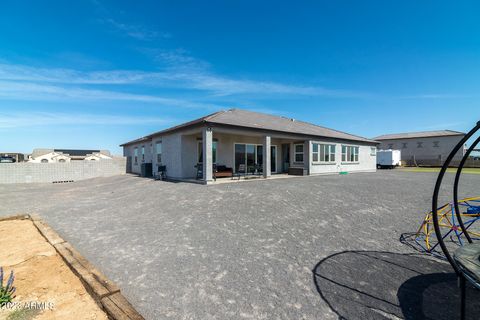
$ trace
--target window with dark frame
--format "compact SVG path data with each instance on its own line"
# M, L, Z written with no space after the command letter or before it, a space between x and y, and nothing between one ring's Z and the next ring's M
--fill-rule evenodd
M163 142L159 141L157 142L156 143L156 151L157 159L157 163L160 164L162 163L162 143Z
M198 159L198 163L203 163L203 143L202 141L198 141L197 148ZM212 160L215 165L217 162L217 141L213 140L215 141L212 141Z
M295 144L294 147L294 156L295 162L297 162L302 163L304 160L304 144Z

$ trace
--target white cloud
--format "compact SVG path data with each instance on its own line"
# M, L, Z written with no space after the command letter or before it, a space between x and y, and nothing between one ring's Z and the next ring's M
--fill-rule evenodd
M426 94L409 95L399 97L402 99L450 99L465 98L469 98L473 96L471 95L452 94L436 93L424 93Z
M222 107L217 105L197 102L184 99L167 98L158 96L127 93L114 91L90 89L71 87L65 87L50 85L45 85L27 82L0 81L0 98L15 100L36 100L59 101L73 101L84 100L97 101L101 100L120 101L143 102L161 105L167 107L197 108L208 109L218 109Z
M167 39L172 37L171 33L163 32L159 32L150 30L142 25L128 24L120 22L111 18L98 20L103 23L107 24L123 34L138 40L152 40L156 38L163 38Z
M124 125L147 124L159 124L163 125L175 122L171 119L165 118L125 116L121 116L96 114L85 114L79 113L75 114L42 112L33 112L24 113L21 112L17 113L0 113L0 129L39 126L62 125Z
M66 84L95 85L119 85L132 84L152 87L177 88L184 90L205 91L218 96L258 94L265 95L318 96L343 97L368 97L366 93L343 90L329 89L316 86L294 85L268 81L259 81L247 79L234 79L217 75L208 71L204 65L193 58L170 52L162 54L163 59L171 66L162 72L152 72L133 70L117 70L84 72L71 69L45 68L36 68L28 66L7 64L7 63L0 64L0 80L10 81L47 82Z

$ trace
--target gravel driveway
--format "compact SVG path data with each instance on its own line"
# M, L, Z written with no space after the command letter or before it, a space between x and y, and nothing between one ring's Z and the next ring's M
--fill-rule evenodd
M100 178L67 184L0 185L0 215L37 212L67 240L122 288L125 295L147 319L335 319L342 317L349 319L420 319L427 313L435 319L452 319L457 309L455 279L448 265L426 258L399 242L400 233L415 231L429 207L436 174L406 172L391 170L374 173L304 177L206 186L184 183L159 182L127 175L108 178ZM480 175L465 175L460 192L466 196L479 195ZM478 293L472 291L469 295L479 301ZM478 306L472 306L472 312L478 312ZM454 177L447 173L447 181Z

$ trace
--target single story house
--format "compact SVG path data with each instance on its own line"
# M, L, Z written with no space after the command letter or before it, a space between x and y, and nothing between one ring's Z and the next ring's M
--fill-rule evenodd
M57 162L61 163L70 162L71 158L68 154L64 154L60 152L50 151L46 149L42 149L43 151L39 150L41 149L36 149L32 154L29 159L28 162L33 163L57 163Z
M33 150L32 154L29 157L28 162L37 163L67 162L81 160L91 160L112 159L111 153L107 150L93 150L71 149L46 149L38 148Z
M429 165L438 166L442 165L455 145L465 136L465 133L451 130L440 130L436 131L410 132L407 133L388 134L377 137L373 139L380 142L379 148L384 150L393 149L401 151L401 160L407 165ZM465 145L455 156L452 163L454 164L460 161L466 151Z
M82 160L87 161L94 161L107 160L112 159L112 156L106 154L101 152L94 152L91 154L87 154L85 158Z
M231 168L234 173L260 171L265 178L278 173L306 175L346 172L371 172L376 170L376 141L301 121L284 117L238 109L231 109L214 113L186 123L178 125L120 145L124 151L124 155L127 159L127 172L140 174L142 164L151 164L155 175L158 171L158 165L166 166L167 178L180 180L196 178L201 173L200 179L207 183L214 179L213 167Z

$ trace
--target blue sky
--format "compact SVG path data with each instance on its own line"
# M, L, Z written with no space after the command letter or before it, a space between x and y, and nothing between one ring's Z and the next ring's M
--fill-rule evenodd
M222 109L236 107L288 116L367 137L396 132L447 129L466 131L480 119L480 2L476 1L248 1L32 1L6 0L0 2L0 150L28 152L37 147L78 148L106 148L120 154L119 143Z

